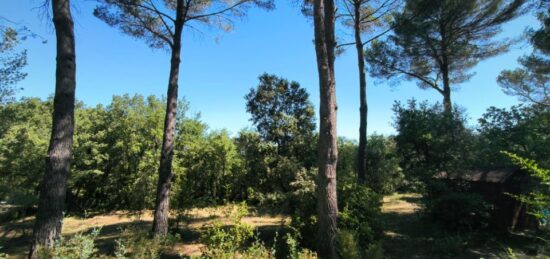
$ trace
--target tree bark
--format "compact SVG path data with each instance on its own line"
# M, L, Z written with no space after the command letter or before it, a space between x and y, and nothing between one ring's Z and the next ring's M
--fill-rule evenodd
M446 56L444 55L443 57L443 61L441 65L441 69L443 81L443 88L441 92L441 93L443 95L443 99L444 111L447 115L452 114L451 90L450 84L449 73L449 67ZM445 51L445 46L443 43L443 51Z
M181 47L181 40L184 22L183 16L184 12L184 7L183 0L178 0L177 5L175 27L171 55L171 62L168 88L167 95L167 102L164 126L163 140L160 159L159 174L154 215L153 228L153 232L155 236L163 237L167 235L168 229L169 211L170 213L169 203L171 183L173 178L172 165L174 150L177 105L178 91L178 84Z
M76 81L75 76L76 72L74 26L70 10L70 0L52 0L53 22L55 27L57 56L56 61L56 82L53 108L52 129L45 167L45 173L40 188L40 193L37 214L33 232L33 239L28 258L36 258L38 247L52 247L55 241L60 237L61 233L65 203L67 178L69 174L72 155L74 124L74 114Z
M443 97L444 112L448 115L452 114L451 90L450 85L449 73L450 69L449 60L449 55L447 51L447 37L448 39L447 30L445 24L441 22L439 25L439 27L441 38L441 59L440 63L443 80L443 89L442 93Z
M354 25L355 43L357 51L359 78L360 102L360 116L359 139L357 167L357 180L359 184L363 184L366 182L367 164L367 123L368 109L366 93L367 88L365 71L364 48L361 36L361 16L360 12L361 4L361 0L356 0L354 3Z
M452 112L451 92L450 84L448 74L448 69L445 69L443 73L443 98L444 110L447 114L451 114Z
M334 51L336 43L334 31L335 15L335 8L333 0L314 0L314 16L315 46L319 78L320 94L320 127L318 147L319 165L317 184L318 239L317 250L318 254L323 258L337 258L336 248L337 220L338 214L336 184L337 148L336 112L337 108L335 90L334 63Z

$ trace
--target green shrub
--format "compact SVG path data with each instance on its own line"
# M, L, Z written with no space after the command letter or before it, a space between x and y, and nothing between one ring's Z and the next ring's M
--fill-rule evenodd
M380 135L374 134L369 136L367 143L367 168L366 185L379 194L390 194L403 186L404 180L404 175L399 164L399 158L397 155L396 144L393 138L387 137Z
M217 221L210 226L203 234L201 238L202 242L206 245L207 249L204 253L217 258L218 253L234 253L243 249L246 242L252 238L254 234L253 227L245 223L237 222L233 225L225 228L224 225L221 221Z
M347 230L341 230L338 234L336 240L337 247L337 251L340 257L343 258L355 259L359 258L359 248L354 234L351 232Z
M486 228L489 224L492 206L483 199L483 197L476 193L461 192L449 190L449 192L441 194L440 196L426 201L426 209L430 217L437 222L441 223L445 227L452 230L460 230L465 229L469 230Z
M300 234L295 230L286 234L284 239L285 243L285 247L281 249L274 250L275 254L278 258L301 259L317 258L316 253L310 250L305 248L300 248L298 239L299 241Z
M340 208L339 222L339 227L342 229L348 230L355 233L359 247L365 247L380 238L383 230L380 216L381 196L369 188L364 186L353 183L353 184L342 183L338 191L339 197L338 203Z
M228 226L220 221L216 221L205 230L201 236L201 240L205 245L203 252L202 258L248 258L252 259L259 258L287 258L295 259L306 258L316 258L314 253L306 249L301 249L298 244L297 238L298 234L287 233L284 238L285 246L277 250L278 239L278 231L274 241L274 246L271 248L266 247L264 243L260 241L257 235L254 235L254 228L250 225L242 222L242 218L249 213L245 202L230 207L224 212L225 216L229 218L232 223Z
M461 236L457 235L451 235L435 239L432 246L431 252L436 255L443 256L452 256L458 254L464 250L464 240Z
M226 227L223 222L217 221L211 224L201 235L201 241L206 245L206 249L202 250L204 255L211 258L228 258L227 256L236 254L237 252L245 250L245 245L254 235L254 230L252 226L241 221L242 219L248 212L248 208L245 202L229 208L224 212L225 216L230 218L232 225Z
M87 234L79 233L68 239L64 239L63 237L55 244L53 248L40 248L38 251L38 258L45 259L49 258L64 259L85 259L92 258L94 251L95 253L94 242L100 232L100 228L96 228L91 231L91 233Z
M420 102L413 99L404 104L397 102L393 106L394 116L394 126L398 134L394 137L396 154L401 159L400 166L406 175L408 187L414 189L421 189L423 184L432 179L434 173L442 171L449 171L471 165L476 156L475 149L476 137L472 130L465 126L467 119L463 110L455 106L451 114L447 113L441 103L430 104L426 101Z
M513 163L529 173L533 178L533 182L529 188L529 193L521 195L511 195L515 198L520 201L529 205L529 212L540 220L542 227L549 228L550 216L550 169L540 167L536 161L524 158L508 152L503 152Z
M383 245L382 241L379 241L368 245L364 251L363 256L363 258L368 259L383 259L384 257L384 252Z
M134 258L141 259L151 259L160 258L160 255L163 249L176 243L179 239L179 235L167 235L165 238L151 237L151 233L148 230L135 228L127 228L122 231L121 235L122 237L116 240L115 257L118 259Z
M316 184L315 182L316 170L302 170L297 174L295 179L290 183L291 189L289 200L294 204L294 210L291 214L291 229L296 232L294 238L304 247L313 249L316 242L315 238L317 233L316 198Z

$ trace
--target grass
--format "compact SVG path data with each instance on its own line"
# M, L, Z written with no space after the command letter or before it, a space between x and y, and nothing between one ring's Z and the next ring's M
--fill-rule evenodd
M152 214L150 210L139 213L124 211L117 211L112 213L96 215L88 218L66 217L63 223L63 236L70 236L80 232L88 232L95 228L101 227L101 231L96 241L100 255L113 256L116 240L121 237L122 230L129 227L148 230L152 225ZM202 245L199 241L200 232L210 224L217 220L230 224L230 220L224 216L224 211L230 209L231 205L198 209L193 209L187 212L185 222L180 222L177 228L172 230L182 235L182 242L176 244L167 251L163 257L170 258L181 254L186 256L199 255ZM25 258L32 233L32 229L34 221L33 217L28 217L0 224L0 251L8 254L12 258ZM243 218L243 221L257 228L264 237L269 238L274 235L275 231L289 222L289 218L282 215L260 215L253 212Z
M550 258L550 254L544 253L537 256L529 255L528 251L530 244L527 238L506 234L499 236L489 231L475 232L464 231L456 233L448 232L422 215L420 203L421 195L408 193L409 194L395 194L384 197L381 209L385 224L384 250L386 258L470 258L474 259L485 258L512 258L507 252L512 251L517 258Z
M454 234L446 232L440 227L422 216L420 202L421 196L417 194L395 194L384 197L381 210L384 221L385 236L383 241L386 258L507 258L506 252L510 247L518 258L533 258L526 254L524 248L529 246L525 238L509 235L502 237L497 237L489 233L467 233ZM95 215L87 218L68 217L64 219L63 236L70 236L80 232L88 232L94 228L101 227L101 231L96 241L99 255L112 256L115 248L115 241L121 237L122 230L130 227L149 231L152 225L152 215L150 211L139 212L117 211L112 213ZM226 217L226 211L231 209L233 205L220 206L188 210L183 218L172 214L172 218L181 218L179 223L174 222L173 231L181 235L182 241L174 245L164 253L163 258L178 258L179 253L186 256L200 255L203 244L199 242L200 233L212 223L218 220L223 222L227 225L231 224L230 219ZM17 220L0 224L0 251L9 254L11 258L26 258L34 220L31 216ZM276 231L288 225L290 220L288 216L261 214L257 212L252 208L250 213L242 220L257 228L260 238L268 244L272 241ZM550 258L548 253L536 258Z

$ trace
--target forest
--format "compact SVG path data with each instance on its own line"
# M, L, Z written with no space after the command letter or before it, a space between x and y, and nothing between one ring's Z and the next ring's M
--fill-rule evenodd
M0 258L381 258L550 258L550 1L546 0L316 0L293 3L295 8L312 27L311 47L315 54L317 93L284 75L262 73L240 101L251 123L237 132L210 126L193 108L180 78L185 75L184 40L195 25L226 32L253 9L268 11L277 8L272 0L93 0L93 16L114 31L166 52L164 95L114 93L108 103L90 104L75 97L81 86L77 72L81 60L75 30L81 10L75 11L73 0L42 0L41 10L48 13L55 41L55 85L47 85L49 98L22 95L30 49L24 49L27 41L41 41L44 37L0 12ZM480 62L505 54L520 43L529 48L509 69L502 70L493 80L494 90L516 98L518 103L507 107L488 106L479 117L471 118L466 107L452 99L459 86L475 77ZM421 100L415 96L407 96L407 101L393 100L391 123L395 134L367 133L369 113L379 108L366 102L375 80L399 85L406 81L435 94L439 99ZM342 122L336 97L340 72L334 65L344 52L353 52L358 85L352 87L360 104L353 115L359 126L353 139L339 135L337 125ZM538 21L509 38L498 37L507 23L528 15Z

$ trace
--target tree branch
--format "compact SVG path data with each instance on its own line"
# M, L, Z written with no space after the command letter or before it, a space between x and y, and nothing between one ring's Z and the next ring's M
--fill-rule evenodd
M188 17L186 20L184 16L185 21L196 20L207 17L212 16L214 16L225 13L226 12L250 1L251 0L242 0L224 9L210 13L200 15L192 16Z
M149 0L149 2L152 7L159 17L159 18L165 27L165 28L172 38L173 38L174 34L173 34L171 29L163 18L162 14L155 5L152 0ZM175 20L171 20L174 22L175 22Z

